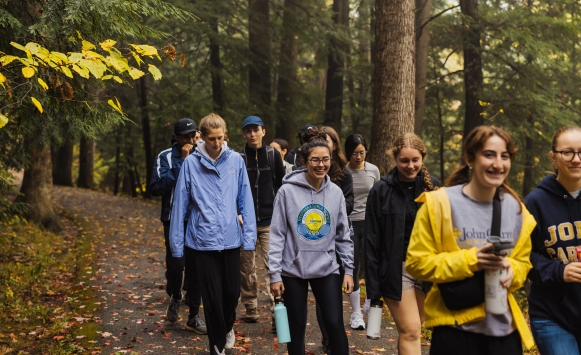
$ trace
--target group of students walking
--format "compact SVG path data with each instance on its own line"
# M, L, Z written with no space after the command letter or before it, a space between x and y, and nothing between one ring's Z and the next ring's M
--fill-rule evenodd
M430 175L424 163L428 152L420 138L410 132L395 139L391 153L396 166L382 178L377 167L366 161L367 145L361 134L350 134L342 145L338 133L329 127L303 126L298 135L302 146L289 151L288 142L277 138L267 146L263 140L266 130L260 117L250 116L242 122L242 133L248 144L238 153L228 147L226 123L219 115L211 114L203 118L198 129L194 121L184 118L175 123L172 147L158 154L150 187L154 195L162 195L162 219L165 234L167 292L170 297L167 319L176 322L184 289L189 312L186 328L208 336L211 354L222 354L236 342L233 329L239 297L245 308L244 322L258 322L258 284L254 249L260 245L268 276L266 283L272 312L275 297L282 297L288 312L291 342L286 345L289 355L304 355L308 292L311 288L317 302L317 317L326 354L349 355L348 340L343 322L342 292L348 293L351 306L350 328L365 330L359 287L361 268L365 265L366 299L364 309L383 300L389 309L399 333L398 354L421 354L421 324L433 330L430 354L522 354L522 344L528 349L536 344L542 355L580 354L581 339L580 312L575 302L581 301L581 245L581 197L581 128L572 126L560 129L553 138L550 156L555 170L524 201L506 184L517 150L511 136L500 127L479 126L463 139L462 165L447 178L446 187ZM480 279L478 274L500 270L503 276L495 287L508 289L505 313L489 312L484 302L461 286ZM529 308L531 331L512 293L523 286L530 279ZM491 230L512 247L503 256L493 253ZM462 306L455 307L449 295L451 285L460 286L454 291ZM203 300L206 323L197 314Z

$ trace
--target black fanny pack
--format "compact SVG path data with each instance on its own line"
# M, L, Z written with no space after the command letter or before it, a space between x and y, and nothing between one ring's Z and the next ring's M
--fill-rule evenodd
M477 306L485 302L484 269L475 273L472 277L457 281L442 283L438 284L438 288L445 305L449 310L460 310ZM497 188L493 201L493 214L491 232L491 236L499 236L501 225L501 203L498 190Z

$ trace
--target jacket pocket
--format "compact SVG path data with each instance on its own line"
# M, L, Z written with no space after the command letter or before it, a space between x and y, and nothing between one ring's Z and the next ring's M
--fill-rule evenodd
M331 256L329 255L327 251L305 251L303 250L298 253L293 263L295 267L298 271L301 278L305 279L318 278L326 276L330 274L338 268L338 266Z

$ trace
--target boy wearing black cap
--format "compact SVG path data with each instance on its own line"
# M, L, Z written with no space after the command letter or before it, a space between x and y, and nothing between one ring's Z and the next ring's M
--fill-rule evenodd
M266 132L262 120L256 116L249 116L243 122L242 127L243 135L247 141L245 148L240 153L245 161L254 203L257 227L257 239L260 243L263 254L263 263L268 271L268 259L270 224L273 210L274 198L276 193L282 184L282 179L286 172L279 152L262 141ZM244 321L251 323L257 323L259 316L257 309L258 286L256 272L255 251L241 250L240 264L241 276L241 301L246 310ZM266 284L270 300L271 311L274 304L274 299L270 294L269 280Z
M171 298L166 314L168 321L173 322L177 321L182 296L181 292L184 268L189 275L190 271L196 275L193 260L186 261L184 257L176 258L172 256L169 244L169 234L173 195L183 161L193 150L195 146L195 140L198 133L196 123L188 118L183 118L174 123L174 133L172 137L173 146L159 153L154 164L154 170L152 179L149 185L152 195L157 196L162 196L161 220L163 224L166 250L166 292ZM186 328L200 334L207 334L206 326L203 320L198 315L201 302L201 295L198 282L187 285L187 299L190 309L190 313L187 323Z

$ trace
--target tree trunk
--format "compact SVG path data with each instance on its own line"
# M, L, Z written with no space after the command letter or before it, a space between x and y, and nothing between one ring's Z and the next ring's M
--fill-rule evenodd
M53 184L52 175L52 171L51 152L49 146L37 146L33 145L29 147L28 156L31 165L25 169L21 190L22 195L18 196L16 201L28 204L24 217L29 221L34 223L48 230L56 232L61 230L62 226L53 208L52 199L52 188ZM35 137L28 137L27 142L34 142Z
M415 0L416 5L415 20L416 46L416 66L415 83L416 87L415 92L415 126L414 130L417 135L421 137L422 133L425 110L425 101L427 78L428 61L430 34L429 22L432 4L432 0Z
M415 4L408 0L394 0L388 1L376 0L376 29L376 54L374 79L373 127L370 160L379 167L381 174L385 175L394 164L390 151L393 142L396 137L404 133L413 131L414 123L415 67L414 61L415 35L414 27L415 23Z
M72 175L73 151L73 143L67 143L60 147L54 148L52 152L52 170L53 184L57 185L68 186L73 186Z
M343 75L345 59L348 44L339 39L338 36L331 34L329 43L328 56L328 63L326 81L325 114L324 121L324 125L333 127L337 132L341 132L343 97ZM335 31L342 31L348 28L349 22L349 0L334 0L332 8L334 14L333 18L335 25Z
M464 138L476 127L484 124L484 120L482 116L482 107L478 102L481 97L481 93L483 85L483 80L481 50L480 40L481 38L478 20L478 0L460 0L461 11L467 18L464 23L463 49L464 57L464 79L465 101L465 111Z
M269 142L274 138L275 130L271 113L271 88L270 55L271 50L270 31L269 0L249 0L249 46L251 58L249 68L249 90L250 102L254 108L254 113L261 117L267 130L265 140Z
M146 76L140 78L138 89L142 122L142 132L146 164L146 182L151 181L153 172L153 161L154 159L152 149L149 114L148 107L147 91ZM153 198L148 188L147 187L143 193L143 198Z
M78 187L83 188L93 189L94 187L93 167L94 161L94 150L95 140L84 137L81 137L80 143L79 166L79 174L77 184Z
M525 160L523 186L522 194L523 198L527 196L530 192L534 190L536 186L535 182L534 171L536 167L535 157L534 152L534 141L532 137L525 133L525 148L524 146ZM526 121L527 127L533 127L534 123L534 119L532 116L528 116Z
M284 139L288 142L292 142L294 125L294 118L296 110L295 101L295 95L297 88L297 59L298 49L296 37L298 30L298 22L296 16L297 10L300 5L300 0L284 0L284 6L279 71L278 79L277 104L278 113L276 131L276 136Z
M115 161L115 172L114 187L113 191L114 195L117 195L119 191L120 178L121 174L120 169L120 147L118 144L116 148Z
M212 90L212 94L214 105L214 109L218 114L222 114L224 109L224 103L223 82L221 74L222 66L220 56L220 48L218 44L218 18L216 17L209 18L209 23L211 31L210 40L210 54L211 72Z

